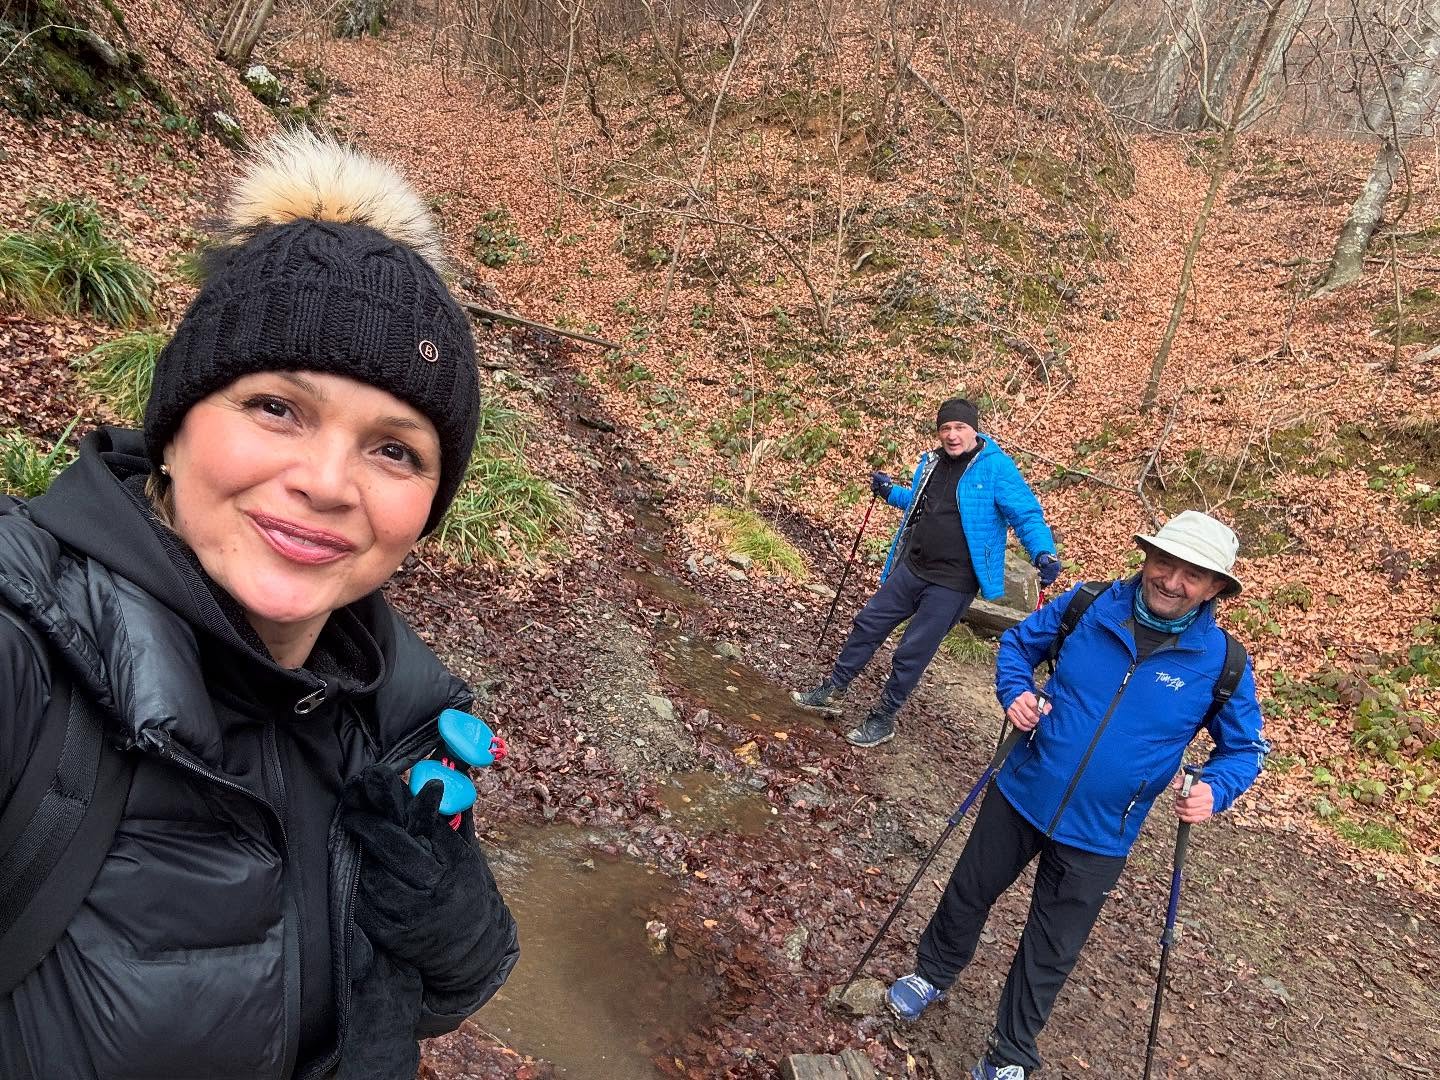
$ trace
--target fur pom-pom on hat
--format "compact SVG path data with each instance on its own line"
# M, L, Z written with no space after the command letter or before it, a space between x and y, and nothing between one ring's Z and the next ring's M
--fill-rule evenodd
M269 225L283 225L300 219L368 226L423 256L439 273L444 271L442 241L426 203L409 183L392 165L302 127L275 136L256 152L234 187L223 223L225 241L240 243Z
M377 387L412 405L434 423L441 443L441 477L426 530L436 527L460 485L473 447L479 408L478 380L469 321L441 280L441 241L430 213L415 189L389 164L303 129L278 135L257 152L237 181L222 228L221 244L206 257L206 280L158 360L144 422L147 450L156 466L192 405L243 376L263 371L312 371L345 376Z

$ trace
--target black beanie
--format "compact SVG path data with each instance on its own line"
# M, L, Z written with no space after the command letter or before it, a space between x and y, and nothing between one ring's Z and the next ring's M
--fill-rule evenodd
M964 398L951 398L942 402L938 410L936 424L937 429L950 422L959 421L968 425L973 429L979 432L979 421L978 410L974 404Z
M157 466L191 406L243 376L266 371L312 371L345 376L385 390L414 407L435 425L440 443L440 477L425 532L436 527L459 487L474 446L480 396L470 324L433 265L439 242L424 205L398 173L379 162L302 131L275 140L242 181L231 214L230 242L207 256L205 281L158 360L143 423L147 451Z

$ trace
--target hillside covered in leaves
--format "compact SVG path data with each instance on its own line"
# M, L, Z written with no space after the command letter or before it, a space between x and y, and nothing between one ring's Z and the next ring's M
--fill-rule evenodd
M428 638L485 692L518 754L489 790L501 828L550 822L616 830L610 854L636 845L688 889L668 917L717 988L709 1021L663 1047L675 1075L770 1075L780 1047L859 1045L890 1074L955 1075L956 1062L822 1010L824 983L844 967L844 925L871 926L994 737L986 643L962 634L928 679L909 749L865 760L780 714L719 707L674 665L691 633L722 640L779 688L817 674L811 642L867 505L870 470L906 475L932 435L935 402L956 393L979 402L985 430L1017 458L1055 526L1068 582L1117 576L1139 565L1131 536L1188 507L1216 513L1240 533L1243 591L1221 618L1252 652L1273 750L1259 785L1227 816L1237 854L1210 879L1217 895L1288 850L1331 895L1305 919L1297 886L1255 886L1257 907L1320 953L1354 948L1354 964L1411 962L1402 981L1364 994L1375 1025L1402 1014L1419 1030L1435 1017L1402 988L1434 979L1434 894L1440 874L1440 373L1440 210L1433 136L1411 143L1405 223L1385 234L1356 284L1317 294L1340 227L1375 154L1362 138L1242 131L1211 214L1155 405L1141 404L1221 141L1216 131L1163 132L1125 121L1093 89L1095 54L1071 55L994 9L870 4L766 5L668 24L583 10L506 51L481 5L396 5L352 38L307 6L279 7L243 65L214 59L221 18L164 0L29 0L0 14L0 453L6 490L36 494L89 426L137 421L154 357L194 290L205 227L239 154L282 124L314 123L395 161L428 196L448 238L459 296L501 316L478 323L489 393L476 462L453 515L393 588ZM1208 913L1191 957L1268 1018L1238 1037L1242 1051L1279 1055L1293 1009L1335 1019L1349 982L1289 971L1271 931ZM760 790L808 860L683 836L658 799L666 775L693 766ZM1120 1075L1126 977L1095 959L1093 1027L1063 1035L1067 1075ZM1109 957L1140 955L1158 893L1138 886L1117 907ZM494 1046L472 1060L454 1046L427 1065L435 1076L544 1074ZM1325 944L1326 921L1372 890L1385 913L1370 941ZM1177 1075L1218 1076L1225 1040L1194 1028ZM841 599L842 618L873 583L890 521L861 543L868 561ZM1309 1066L1338 1069L1358 1036L1337 1021ZM1315 1001L1283 1004L1262 979L1316 982ZM755 971L796 981L796 999L776 1006ZM911 770L928 786L915 808L885 772ZM648 693L680 705L642 731ZM1154 821L1145 866L1168 858ZM1440 1067L1435 1046L1423 1045L1413 1067Z

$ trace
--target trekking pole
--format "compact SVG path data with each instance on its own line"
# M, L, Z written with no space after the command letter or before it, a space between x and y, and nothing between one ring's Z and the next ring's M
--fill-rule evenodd
M1162 945L1158 978L1149 1034L1143 1078L1149 1080L1156 1046L1170 949L1173 943L1183 871L1191 825L1182 821L1178 826L1174 857L1168 909L1164 931L1160 940ZM1198 781L1202 773L1201 766L1187 765L1181 788L1181 799L1188 796L1194 782Z
M966 797L950 817L943 831L924 858L907 886L844 983L839 995L841 1000L868 960L910 896L930 863L1004 762L1009 753L1026 733L1015 727L1001 741L992 759Z
M830 627L841 595L857 552L859 544L867 526L874 507L880 496L872 494L872 499L868 507L856 536L849 556L842 572L842 576L829 609L822 631L816 644L817 648L822 645Z

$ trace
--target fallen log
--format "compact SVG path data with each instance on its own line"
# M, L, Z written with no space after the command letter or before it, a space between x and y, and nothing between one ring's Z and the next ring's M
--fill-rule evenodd
M480 318L505 322L539 330L603 347L607 349L620 350L620 345L609 340L543 323L492 309L467 301L457 301L463 309Z

